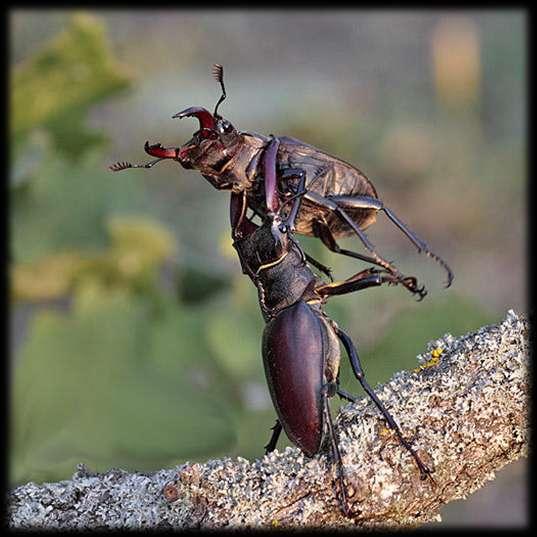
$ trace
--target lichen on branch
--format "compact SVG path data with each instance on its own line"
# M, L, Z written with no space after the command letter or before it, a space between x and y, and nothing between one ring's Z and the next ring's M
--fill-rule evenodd
M29 483L10 492L8 524L14 528L185 528L315 526L415 526L437 519L440 507L447 502L464 498L493 478L496 471L527 453L528 353L528 323L511 310L504 321L458 338L448 335L429 343L415 370L397 372L388 383L376 387L376 392L425 462L434 469L433 479L422 480L411 456L399 443L372 402L365 398L342 408L335 422L353 511L352 519L343 517L335 491L335 467L325 454L308 459L296 448L285 448L253 461L239 457L208 461L203 464L187 464L149 474L112 470L103 474L93 474L81 465L71 480L40 485Z

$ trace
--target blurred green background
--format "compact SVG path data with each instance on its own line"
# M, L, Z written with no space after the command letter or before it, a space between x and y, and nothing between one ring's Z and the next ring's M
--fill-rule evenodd
M183 170L176 162L164 162L150 170L130 170L114 175L106 169L115 160L145 161L143 142L182 145L197 128L197 122L171 120L171 115L193 104L212 109L221 92L209 74L212 62L225 65L228 98L219 111L239 129L295 136L357 165L373 180L382 199L448 261L456 274L452 288L443 289L444 273L432 260L422 255L381 215L368 233L382 254L427 285L430 294L419 304L400 288L375 289L334 299L327 309L358 344L366 373L373 386L399 369L416 367L415 357L428 341L449 332L456 336L503 318L508 308L526 312L526 83L525 14L521 11L327 11L15 10L10 12L10 217L11 362L10 484L68 479L79 461L100 472L112 467L145 471L224 455L261 456L275 418L263 375L260 346L263 325L253 284L242 274L229 240L228 194L216 191L196 172ZM503 470L495 482L468 500L444 509L445 524L522 524L526 519L523 462ZM365 266L331 253L310 238L299 238L308 251L344 278ZM362 394L344 358L341 375L347 389ZM341 242L349 248L359 247L353 238Z

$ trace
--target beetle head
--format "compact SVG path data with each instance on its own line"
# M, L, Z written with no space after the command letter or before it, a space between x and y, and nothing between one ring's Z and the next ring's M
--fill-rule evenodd
M198 107L192 107L174 115L173 118L196 117L200 123L200 128L193 135L191 139L180 148L178 160L186 169L212 169L216 170L233 155L240 142L240 134L229 121L219 116L215 117L206 109Z
M222 89L222 94L218 101L212 114L207 109L200 107L189 107L171 117L176 118L194 117L199 120L200 128L196 131L191 139L181 147L178 156L178 160L184 167L189 169L193 168L209 172L218 170L235 152L241 140L240 134L229 121L218 114L218 108L220 104L226 97L225 87L223 81L223 69L222 65L214 64L213 69L213 75L220 84Z

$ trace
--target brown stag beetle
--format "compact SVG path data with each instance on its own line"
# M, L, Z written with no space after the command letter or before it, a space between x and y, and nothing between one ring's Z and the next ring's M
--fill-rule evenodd
M414 458L423 479L431 473L402 433L400 428L366 381L357 351L351 339L324 311L324 304L329 296L352 292L384 284L403 284L412 292L419 292L415 278L409 276L403 280L388 271L369 268L343 281L327 283L315 276L308 266L300 247L291 233L300 200L296 198L288 217L281 217L281 210L264 219L260 227L247 217L247 194L243 193L232 194L230 210L233 244L239 256L243 272L249 276L257 287L260 305L266 324L263 335L262 352L265 371L272 400L278 416L271 438L265 447L266 453L274 450L283 428L289 439L309 457L330 448L332 460L336 462L340 505L346 517L351 515L342 460L334 430L327 399L336 395L353 403L357 399L339 386L340 340L348 355L353 372L365 391L369 395L401 442Z
M180 147L164 147L160 144L145 144L145 151L157 159L144 164L116 163L109 168L114 172L130 168L150 168L157 163L166 159L177 160L184 168L197 170L217 189L246 193L248 206L262 217L267 213L275 213L279 205L298 193L301 183L304 190L301 206L298 210L294 232L317 237L332 251L378 265L401 278L403 277L394 265L379 255L363 231L376 221L376 213L382 211L410 240L417 248L440 263L447 273L446 287L450 286L454 275L446 262L439 256L383 203L371 181L360 170L348 163L297 139L285 136L268 136L237 130L229 121L218 114L218 107L226 97L222 65L214 64L213 75L220 84L222 92L213 113L202 107L190 107L171 117L175 118L196 117L199 121L200 127L189 141ZM353 234L357 235L371 255L364 255L340 247L335 239ZM306 255L309 261L331 277L330 269Z

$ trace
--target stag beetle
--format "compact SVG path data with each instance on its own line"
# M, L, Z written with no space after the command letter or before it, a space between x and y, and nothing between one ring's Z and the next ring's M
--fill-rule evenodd
M223 67L215 63L212 74L220 84L222 93L212 114L203 107L190 107L172 116L176 118L196 117L199 121L200 127L189 141L180 147L164 147L159 143L151 145L146 141L144 150L157 159L144 164L132 164L128 162L118 162L109 167L113 172L131 168L150 168L157 163L166 159L177 160L184 168L198 170L215 188L236 193L246 192L248 206L262 217L267 213L274 214L280 205L304 189L303 201L295 220L295 232L317 237L332 251L378 265L404 279L395 266L379 255L363 230L375 222L377 212L382 211L410 240L417 248L440 263L447 273L446 288L452 283L453 273L445 261L430 250L429 246L393 213L380 199L374 186L365 174L350 164L297 139L285 136L267 136L238 130L218 113L218 107L227 96L223 79ZM371 255L367 256L340 247L335 239L353 234L357 235ZM309 261L331 277L330 269L307 255Z
M299 199L295 200L289 216L282 218L282 210L265 219L260 227L246 217L248 199L244 193L232 194L230 211L233 244L238 254L243 272L250 277L258 289L259 301L266 324L263 335L262 352L265 371L272 400L278 416L271 438L265 447L266 453L274 450L283 428L291 441L310 457L326 449L329 441L333 459L337 464L341 506L345 516L350 516L341 455L335 435L327 399L336 395L351 402L357 399L339 386L340 340L348 354L353 372L365 391L372 399L402 444L412 454L423 479L431 472L403 436L399 427L366 381L357 351L351 339L324 311L324 305L328 297L381 285L403 283L410 290L418 288L414 277L407 277L405 283L389 271L369 268L343 281L327 283L315 276L306 263L303 252L291 233Z

